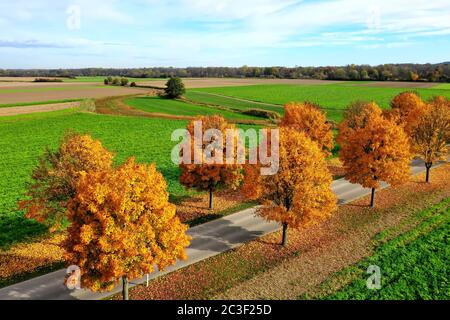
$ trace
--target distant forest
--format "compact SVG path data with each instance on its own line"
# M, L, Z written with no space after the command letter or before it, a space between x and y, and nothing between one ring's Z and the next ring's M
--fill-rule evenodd
M248 66L238 67L197 67L179 68L163 67L126 69L104 68L62 69L47 70L35 69L0 70L0 76L56 77L67 77L71 78L85 76L118 76L138 78L146 78L191 77L200 78L204 77L223 78L267 78L300 79L342 80L361 81L415 81L438 82L450 82L450 62L436 64L388 64L376 66L362 65L351 65L340 67L331 66L327 67L252 67Z

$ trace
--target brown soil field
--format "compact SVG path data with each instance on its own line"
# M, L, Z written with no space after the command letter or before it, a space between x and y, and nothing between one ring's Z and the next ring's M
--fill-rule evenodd
M84 83L83 85L77 84L62 84L48 84L36 86L37 85L15 86L13 88L3 88L0 84L0 104L21 103L46 101L85 98L100 98L112 96L117 96L137 94L142 94L149 90L143 88L105 87L97 87ZM20 90L32 90L34 89L38 89L43 91L25 92L17 92ZM45 88L61 88L61 90L47 90ZM8 92L8 90L14 90L14 92ZM1 89L6 89L3 93Z
M15 107L5 108L0 108L0 117L34 113L54 111L68 109L78 107L80 106L80 102L70 102L66 103L62 103L42 105L28 106Z
M58 77L0 77L0 82L33 82L36 78L49 79L58 79Z
M283 84L316 85L323 85L336 83L340 83L342 81L332 81L314 80L292 79L248 79L226 78L189 78L187 79L183 79L186 88L202 88L213 87L236 86L261 85L266 84ZM167 80L154 80L156 81L142 82L137 84L142 86L142 85L158 87L165 87Z

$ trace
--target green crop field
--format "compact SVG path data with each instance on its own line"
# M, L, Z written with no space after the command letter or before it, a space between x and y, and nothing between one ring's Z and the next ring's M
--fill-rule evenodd
M323 297L324 299L353 300L408 300L425 299L446 300L450 299L450 198L422 212L413 218L420 221L417 227L398 237L383 243L383 238L389 238L389 234L392 230L379 235L378 239L383 244L377 248L373 255L357 265L340 272L342 275L352 273L356 274L353 281L333 294ZM367 280L370 275L365 272L370 265L380 266L381 272L381 290L371 290L367 288Z
M264 118L254 116L246 115L228 110L210 107L193 105L182 101L161 98L159 97L136 97L123 100L125 103L137 109L152 113L157 113L175 115L188 116L209 115L213 115L217 114L231 120L241 119L256 120L260 120Z
M70 83L91 82L99 82L103 83L104 79L108 77L106 76L96 76L94 77L78 77L75 79L65 79L62 81ZM160 80L164 80L166 79L158 78L128 78L130 82L142 82Z
M257 103L250 101L244 101L224 96L219 96L215 95L205 92L201 92L194 90L188 90L186 94L185 93L186 98L192 101L207 104L222 106L232 109L240 110L259 109L267 110L277 112L283 115L284 109L280 106L276 106L269 104Z
M235 87L224 87L195 89L195 91L210 93L250 100L259 102L282 105L294 101L309 101L320 104L324 108L325 108L330 119L338 121L342 119L343 110L352 102L357 100L374 101L384 108L388 108L391 100L396 95L405 91L410 91L413 89L396 88L360 87L349 84L335 84L331 85L262 85ZM431 88L433 89L415 89L425 100L437 95L442 95L450 98L450 90Z

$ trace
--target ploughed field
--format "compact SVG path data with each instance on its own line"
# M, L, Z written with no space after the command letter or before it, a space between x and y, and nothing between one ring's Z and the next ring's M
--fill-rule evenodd
M145 89L139 88L117 87L94 84L72 84L60 83L32 84L10 85L12 84L2 85L0 82L0 105L8 105L28 103L32 104L32 103L40 101L65 100L70 99L97 98L112 96L139 94L145 93Z

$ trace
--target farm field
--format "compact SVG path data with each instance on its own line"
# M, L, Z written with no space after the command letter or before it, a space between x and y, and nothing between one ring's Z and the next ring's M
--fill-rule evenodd
M66 83L99 83L103 84L104 79L108 77L109 76L96 76L92 77L76 77L76 79L69 79L67 78L63 80ZM131 78L127 77L127 79L131 82L136 82L136 83L140 82L144 82L157 80L160 81L164 79L158 78Z
M450 287L448 281L450 274L450 199L447 199L440 204L422 212L418 216L423 222L416 228L396 238L381 245L374 254L357 265L341 271L335 278L354 278L351 282L333 294L325 295L323 299L352 300L400 300L433 299L437 300L450 299ZM376 265L382 267L382 290L368 290L366 286L367 276L366 269L371 265ZM379 234L379 242L384 237L389 236L389 232Z
M188 116L209 115L213 115L217 114L222 116L227 119L233 120L234 119L241 119L260 120L264 118L234 112L229 110L191 104L181 101L161 98L159 97L135 97L133 98L129 98L124 100L125 103L137 109L152 113L168 114L175 115Z
M57 100L43 101L23 103L22 103L0 104L0 108L18 107L27 106L46 105L53 104L57 104L64 103L81 101L83 99L79 98L81 99L71 99Z
M355 86L351 84L333 84L320 86L306 85L262 85L234 87L200 88L194 90L196 91L209 93L266 103L282 105L294 101L309 101L320 104L327 111L329 118L336 121L341 121L344 109L352 102L358 100L371 100L377 102L382 108L388 108L393 97L402 92L412 90L409 88L388 88L359 86ZM450 97L450 90L440 89L414 89L425 99L438 95Z
M112 96L139 94L146 93L145 89L122 87L115 87L96 85L64 84L50 84L36 86L31 85L7 87L0 86L0 105L9 104L7 105L20 104L24 105L27 103L33 104L40 101L56 101L72 99L97 98Z

